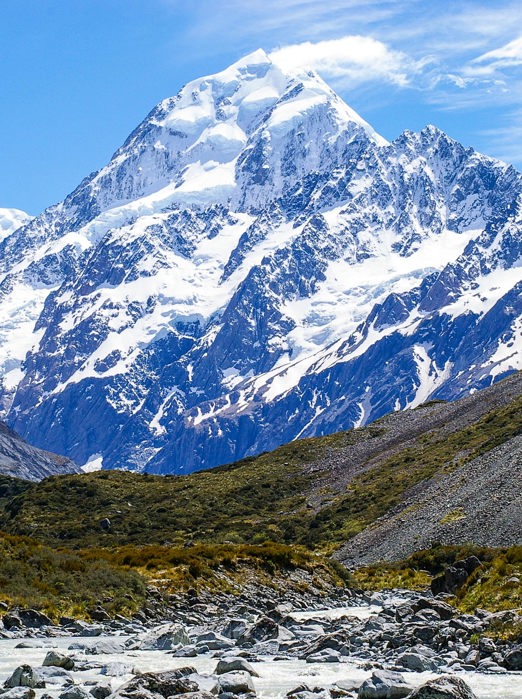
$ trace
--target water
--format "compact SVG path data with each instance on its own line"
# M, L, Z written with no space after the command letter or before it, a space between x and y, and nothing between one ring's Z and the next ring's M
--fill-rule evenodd
M201 674L212 674L218 661L211 653L193 658L176 658L162 651L127 651L115 654L94 655L81 651L67 652L68 645L75 642L93 644L105 637L87 638L59 637L55 638L23 639L28 642L42 644L42 648L15 649L22 639L0 639L0 683L1 685L18 665L28 664L36 668L40 667L46 654L51 648L102 664L117 662L124 663L141 672L169 670L189 665L194 667ZM263 699L272 699L284 697L288 691L303 683L313 686L327 686L341 680L353 680L358 684L371 675L371 671L365 670L349 658L340 663L307 663L302 660L277 660L267 657L261 662L251 663L261 677L254 679L257 695ZM471 687L479 699L522 699L522 674L514 673L498 675L466 672L459 674ZM379 611L379 607L367 606L292 613L293 617L300 620L328 618L337 618L347 615L365 618ZM131 678L132 673L112 678L101 674L101 669L95 668L87 671L71 673L76 683L98 682L111 685L114 691ZM435 676L431 673L404 673L404 678L414 687ZM49 685L43 690L36 690L37 699L45 692L56 698L62 690L59 686Z

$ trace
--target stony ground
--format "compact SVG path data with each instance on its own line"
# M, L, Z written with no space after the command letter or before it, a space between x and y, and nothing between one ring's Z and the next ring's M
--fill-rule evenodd
M435 542L447 545L460 545L470 542L484 546L502 547L520 544L522 527L522 436L518 436L484 455L447 474L441 474L418 485L400 505L341 547L335 556L349 567L370 564L380 561L394 561L403 559L418 550L428 549Z
M516 612L459 614L440 597L397 591L364 595L339 591L328 598L294 594L284 601L272 589L256 589L237 596L190 593L171 597L169 612L161 623L150 624L145 617L101 621L91 624L64 618L59 626L50 626L38 612L19 611L4 615L0 639L20 640L17 649L48 647L59 637L76 636L60 643L64 651L48 650L40 666L19 665L13 650L12 666L0 694L3 699L34 699L36 690L39 699L104 699L110 695L117 699L165 699L173 695L188 699L255 697L257 678L265 663L304 663L312 668L332 666L356 669L357 681L339 679L329 684L316 685L317 669L310 673L311 681L289 690L287 696L297 699L362 699L396 697L451 699L473 699L475 695L465 680L470 678L480 687L480 676L494 678L495 696L503 696L502 687L510 688L504 696L517 697L511 690L522 677L522 646L494 641L489 631L517 618ZM136 669L140 652L154 650L162 653L167 671L142 673ZM322 605L337 609L333 615L313 611ZM212 669L208 674L197 670L203 657ZM344 613L340 607L350 605Z

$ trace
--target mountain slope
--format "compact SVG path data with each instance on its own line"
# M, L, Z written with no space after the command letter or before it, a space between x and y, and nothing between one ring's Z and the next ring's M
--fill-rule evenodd
M404 413L392 413L373 425L324 437L299 440L273 451L229 465L184 476L165 477L116 471L54 477L16 489L0 503L0 529L13 534L31 535L49 545L108 546L163 544L181 546L190 541L212 544L275 541L329 551L339 549L337 556L351 563L397 558L436 539L447 544L478 543L491 546L519 544L522 530L520 436L522 432L522 373L518 374L454 403L435 402ZM99 523L109 517L111 530L103 531ZM491 499L493 485L500 500ZM429 504L434 491L439 501ZM491 523L503 523L498 531ZM402 536L394 536L397 526ZM389 532L387 543L382 537Z
M67 473L76 473L80 471L79 467L67 458L33 447L7 426L0 421L0 474L32 481L36 481L49 476Z
M0 353L5 371L2 398L6 420L34 443L67 454L83 465L137 469L158 473L185 472L234 460L296 439L368 423L390 411L416 406L433 396L454 400L521 367L521 176L513 168L465 148L431 125L418 134L406 132L389 145L314 73L286 74L260 50L216 75L194 81L155 108L102 169L85 179L70 196L0 242L0 307L10 322Z

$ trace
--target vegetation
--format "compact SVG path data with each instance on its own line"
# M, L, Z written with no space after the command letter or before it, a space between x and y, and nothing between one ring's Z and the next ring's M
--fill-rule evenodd
M270 584L273 576L289 576L297 567L320 585L320 580L375 589L385 587L427 587L432 576L458 558L475 553L484 564L459 593L456 602L464 611L478 606L497 609L522 606L520 587L509 580L522 575L520 549L499 550L458 547L435 547L394 565L374 566L356 572L352 582L342 567L323 556L401 503L415 485L440 473L448 472L522 432L522 397L458 429L449 424L423 431L404 444L384 445L393 416L367 427L324 437L296 441L273 451L226 466L184 476L162 476L110 471L53 477L36 484L0 476L0 532L0 596L10 604L37 606L52 614L87 615L98 600L113 613L131 613L144 602L145 584L151 580L169 590L203 586L233 590L252 577ZM445 516L447 522L458 521L464 513L458 509ZM354 464L352 447L367 455ZM441 409L438 403L419 407L418 412ZM100 525L106 517L111 521L107 528Z
M68 550L50 548L26 537L18 537L0 533L0 599L10 606L30 607L42 610L56 620L62 615L85 617L101 602L110 614L131 614L144 604L146 588L143 578L135 572L98 557Z
M477 607L493 611L522 608L522 546L506 548L490 548L471 545L461 546L448 546L436 545L429 549L415 553L403 561L392 564L379 564L359 569L353 574L356 585L364 589L383 589L395 587L404 587L414 589L428 588L431 578L442 573L446 567L472 555L476 556L483 564L470 577L464 586L457 591L453 602L462 612L473 612ZM505 633L506 626L502 625Z

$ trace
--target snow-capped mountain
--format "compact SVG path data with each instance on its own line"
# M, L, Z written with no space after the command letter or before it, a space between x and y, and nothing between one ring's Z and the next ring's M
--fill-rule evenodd
M521 174L510 166L467 149L433 126L387 143L313 72L286 74L260 50L218 74L189 83L174 97L162 101L128 138L106 167L88 177L64 200L0 241L0 312L3 318L0 359L5 371L2 398L6 420L35 444L66 454L81 464L175 472L211 466L274 447L292 439L364 424L389 411L413 407L433 397L455 399L522 366Z

